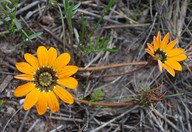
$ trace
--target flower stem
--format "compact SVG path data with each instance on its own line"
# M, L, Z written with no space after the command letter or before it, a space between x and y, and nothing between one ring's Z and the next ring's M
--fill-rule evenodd
M148 64L145 64L145 65L136 69L123 73L112 74L106 75L94 75L96 76L92 75L84 76L79 75L80 77L87 78L96 78L109 77L113 77L125 75L133 73L145 68L146 66L147 68Z
M121 67L125 66L140 65L145 65L149 63L146 61L142 62L138 62L124 63L117 64L105 66L95 67L85 68L87 69L83 68L79 67L81 68L78 68L78 71L89 71L102 70L112 68Z
M82 100L78 98L73 97L74 99L75 100L82 103L87 104L95 105L104 106L118 106L116 107L121 106L125 106L132 105L136 105L136 103L134 102L118 103L108 103L96 102L92 102L84 100Z

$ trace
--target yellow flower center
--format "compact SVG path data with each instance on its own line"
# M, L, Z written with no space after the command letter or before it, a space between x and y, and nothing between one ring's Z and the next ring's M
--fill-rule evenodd
M34 81L35 87L41 90L41 91L45 91L47 92L52 91L56 84L58 80L57 74L56 74L55 70L49 67L40 67L42 68L38 68L36 72L34 74Z
M157 60L159 60L163 63L165 63L167 60L168 59L167 54L165 51L159 48L160 49L158 49L154 52L154 56L155 56Z
M49 86L50 85L52 81L52 77L50 73L46 72L44 72L40 74L39 79L39 83L43 86Z

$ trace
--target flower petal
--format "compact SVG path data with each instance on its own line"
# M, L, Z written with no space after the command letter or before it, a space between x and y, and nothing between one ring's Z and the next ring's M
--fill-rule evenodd
M56 94L57 95L58 95L60 99L67 103L72 104L74 103L74 100L71 94L67 91L61 87L57 85L56 86L53 90Z
M58 78L69 77L74 74L78 71L78 67L76 66L71 66L67 65L69 66L64 66L58 73Z
M69 54L68 53L64 53L62 54L58 57L53 65L53 69L55 69L57 71L61 68L67 65L69 62L71 58Z
M24 80L33 81L34 76L33 75L21 74L22 75L18 75L14 76L14 78Z
M23 55L25 56L24 57L27 62L33 67L36 69L39 67L39 63L37 58L34 56L28 53L27 53Z
M160 43L158 43L157 39L154 35L154 40L153 38L154 42L154 51L155 51L160 47Z
M40 92L40 90L39 90L36 88L32 90L26 97L24 103L24 109L26 110L30 109L33 105L35 105L39 98Z
M154 54L154 48L151 44L147 43L147 45L153 54Z
M57 50L55 48L51 47L50 49L49 47L48 54L48 66L52 67L57 57Z
M36 104L37 112L38 110L39 115L42 115L46 112L47 108L47 92L41 92L39 96L39 98Z
M14 90L14 94L16 97L20 97L24 96L34 89L35 87L33 82L29 82L27 83L17 87L15 91Z
M160 48L164 50L165 50L166 47L168 43L169 39L169 37L170 33L168 32L164 38L161 44Z
M154 54L152 53L153 52L147 49L144 50L152 56L154 56Z
M181 71L182 69L181 65L179 65L181 64L176 61L172 59L168 59L165 63L167 65L176 70Z
M36 69L29 65L28 63L24 62L18 62L20 63L16 63L16 66L19 71L23 73L33 75L36 70Z
M187 57L185 54L181 54L171 57L168 58L170 59L174 59L176 61L182 61L188 58Z
M172 41L166 46L165 51L167 52L173 48L176 44L177 43L177 39L173 41Z
M59 104L58 100L56 96L53 92L53 91L46 93L48 94L47 97L48 105L51 111L53 112L57 112L59 109Z
M60 78L58 82L57 83L63 86L68 88L75 89L77 88L78 83L76 79L72 77L68 77L66 78Z
M159 47L161 44L161 35L159 30L157 37L157 42L159 43Z
M169 66L165 64L162 66L174 77L175 77L175 73L174 69Z
M170 57L172 57L180 54L186 50L184 49L179 48L176 48L172 49L167 52L167 56Z
M47 47L41 46L37 49L37 56L39 61L40 67L47 66L48 64L48 52L46 48Z

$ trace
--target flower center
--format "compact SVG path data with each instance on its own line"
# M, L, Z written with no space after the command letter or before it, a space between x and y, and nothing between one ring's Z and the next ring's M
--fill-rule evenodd
M34 84L36 87L37 88L41 90L42 91L47 91L45 92L52 91L56 84L58 80L57 74L56 74L55 70L49 67L40 67L42 68L38 68L36 72L34 74Z
M154 54L154 56L155 56L157 60L159 60L163 63L165 63L166 62L168 58L166 52L163 50L159 48L159 49L156 50Z
M44 72L40 74L39 79L39 83L43 86L49 86L50 85L52 81L52 77L50 73L46 72Z

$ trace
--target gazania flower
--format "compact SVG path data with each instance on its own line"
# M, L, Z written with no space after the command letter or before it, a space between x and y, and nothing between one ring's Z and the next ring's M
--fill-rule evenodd
M154 38L154 46L148 43L147 44L150 50L146 49L144 50L148 53L152 56L153 56L154 59L158 61L158 65L161 72L162 71L162 67L166 69L174 78L175 74L175 70L181 71L183 69L178 61L182 61L186 59L188 57L182 53L186 50L185 49L179 48L172 48L176 45L177 41L176 39L168 44L169 36L171 34L167 33L163 40L162 42L161 40L161 36L159 31L156 39L155 35Z
M17 69L24 74L18 75L14 78L31 81L23 85L19 86L18 86L14 92L15 97L19 97L27 95L24 102L24 109L27 110L29 109L36 104L37 111L41 115L45 113L47 109L48 106L52 112L57 112L59 109L59 103L57 98L56 95L62 100L67 103L71 104L75 101L74 100L72 96L69 92L62 88L62 86L73 89L76 89L78 83L76 79L70 76L76 73L78 69L78 67L70 65L67 65L69 62L71 58L69 54L68 53L64 53L57 57L57 51L56 49L52 47L47 50L44 46L40 46L37 50L37 58L34 56L28 53L25 54L24 57L27 62L20 62L16 64Z

